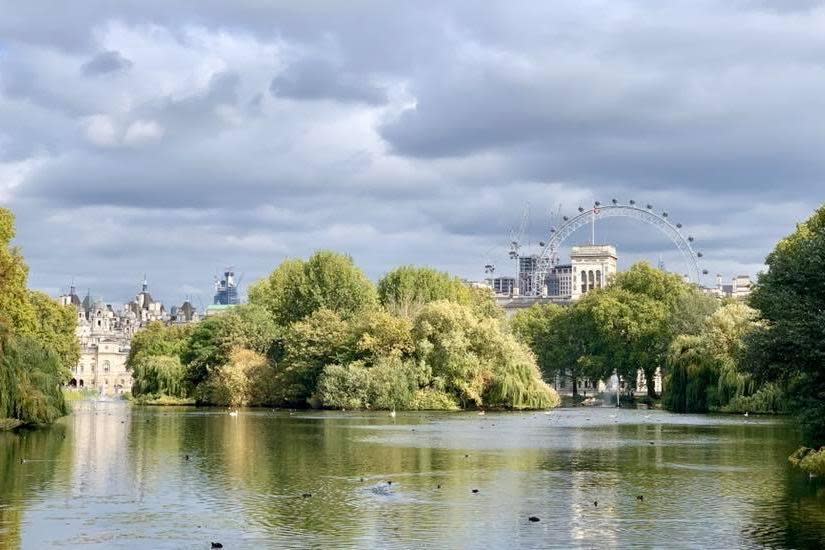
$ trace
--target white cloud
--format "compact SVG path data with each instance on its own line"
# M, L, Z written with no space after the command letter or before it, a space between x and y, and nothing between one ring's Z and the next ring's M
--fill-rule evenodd
M142 120L137 120L129 126L124 136L123 143L127 145L133 146L160 140L164 133L164 128L155 121L151 120L146 121Z
M109 116L102 114L98 114L87 118L85 124L85 133L88 140L93 144L99 147L116 147L119 143L118 131L113 120Z

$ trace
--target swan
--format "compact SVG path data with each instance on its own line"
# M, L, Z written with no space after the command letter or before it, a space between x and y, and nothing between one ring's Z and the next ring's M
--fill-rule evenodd
M232 410L228 412L229 416L234 417L238 416L238 411L236 410Z
M396 416L396 411L394 410L392 410L389 414L390 417L395 418Z

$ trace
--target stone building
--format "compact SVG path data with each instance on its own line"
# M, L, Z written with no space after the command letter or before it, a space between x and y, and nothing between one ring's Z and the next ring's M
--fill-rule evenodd
M75 287L71 287L69 293L59 297L59 301L65 306L75 308L77 312L77 335L81 350L81 355L77 365L73 369L69 387L79 389L93 389L105 396L114 396L131 390L133 379L126 365L132 336L143 327L154 321L178 324L196 322L200 319L195 307L188 300L172 310L172 314L168 315L163 304L152 297L147 280L144 276L140 292L119 311L88 293L82 301L78 296Z
M617 255L615 247L611 245L586 245L571 247L571 300L577 300L589 291L607 286L611 279L617 272Z
M81 302L73 286L68 293L60 297L60 303L77 309L77 327L76 332L80 346L80 358L76 366L72 368L72 377L69 383L69 388L97 390L101 395L114 396L131 390L132 382L131 372L126 368L126 360L129 354L131 337L138 325L135 315L117 314L111 306L98 299L92 299L90 292Z

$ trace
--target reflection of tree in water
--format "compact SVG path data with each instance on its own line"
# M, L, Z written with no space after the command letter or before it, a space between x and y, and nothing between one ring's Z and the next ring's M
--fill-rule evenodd
M794 470L789 466L782 479L783 491L762 502L757 506L753 518L742 531L747 539L760 546L795 548L825 548L825 484L820 480L809 480L806 475Z
M42 489L53 480L59 457L64 446L64 426L56 425L49 428L34 430L26 430L14 433L0 432L0 548L15 548L20 546L22 541L21 524L27 500L36 492ZM26 462L21 464L21 460L25 458Z
M323 414L302 418L260 411L247 411L234 418L226 414L176 415L167 430L162 427L165 422L133 423L134 429L145 433L130 438L137 456L161 453L161 462L175 461L188 454L191 458L188 467L197 472L202 492L201 499L210 514L220 510L228 516L242 518L248 534L260 531L263 538L298 536L308 547L317 544L354 545L364 540L401 540L429 527L456 539L443 541L449 546L461 546L467 524L477 521L479 514L495 517L506 499L516 500L531 490L527 478L516 474L535 470L542 453L530 450L499 454L471 453L460 450L382 441L383 436L427 438L422 417L399 419L395 425L388 425L386 416ZM470 488L497 483L495 471L515 472L513 479L501 480L502 489L496 498L489 498L489 511L477 508L487 500L471 496ZM453 506L456 496L471 505L465 508ZM161 441L171 436L176 441Z

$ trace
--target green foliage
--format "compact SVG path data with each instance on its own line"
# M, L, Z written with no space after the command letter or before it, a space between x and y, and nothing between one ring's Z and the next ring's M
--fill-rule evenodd
M287 326L306 317L321 309L328 309L346 318L377 305L378 299L375 287L362 271L356 267L350 257L329 251L318 251L306 261L298 260L288 260L281 264L268 278L258 282L249 289L250 303L260 305L269 311L278 325Z
M57 355L41 346L38 342L29 337L12 335L3 330L0 334L0 418L14 418L25 424L37 424L50 423L68 412L61 388L63 368Z
M136 397L147 395L164 395L176 397L186 397L188 394L184 379L185 370L178 356L158 355L150 355L145 352L137 355L131 365L133 379L132 394Z
M512 334L503 331L500 323L493 319L477 317L469 307L445 301L437 301L425 306L416 319L413 330L417 357L430 371L434 382L439 388L456 397L463 407L488 405L497 407L530 408L551 407L558 403L558 396L542 380L534 359L524 345L519 343Z
M350 345L350 331L347 322L336 312L326 309L320 309L311 314L305 319L291 325L284 335L284 357L277 367L280 388L279 401L301 405L305 404L313 393L325 365L346 364L352 357Z
M19 249L10 244L15 235L14 222L14 216L10 210L0 207L0 321L9 329L20 334L33 334L37 328L34 308L30 300L27 284L28 268Z
M764 407L770 405L769 393L763 393L760 397L752 396L759 390L752 377L740 367L744 351L744 338L757 328L757 312L743 303L734 302L724 306L705 320L703 328L698 335L679 335L671 345L668 358L669 375L665 384L667 390L664 403L667 408L676 412L703 412L743 406L749 401Z
M207 318L192 329L182 355L183 362L187 365L186 379L192 388L208 378L210 368L226 364L232 351L239 348L247 349L272 357L281 340L282 331L275 323L267 309L259 305L247 304L235 308L220 315Z
M197 401L210 404L234 407L268 404L268 400L275 375L270 361L262 354L251 350L238 348L231 352L227 363L210 369L209 378L197 388Z
M35 314L35 326L32 336L45 348L52 350L59 358L64 371L63 378L64 383L69 378L70 369L76 365L80 356L80 348L76 334L77 318L74 308L64 307L49 296L41 292L32 291L29 295Z
M69 368L75 364L79 356L79 348L74 335L76 320L72 311L66 310L43 293L27 291L28 269L18 248L10 246L15 234L13 214L8 209L0 208L0 418L14 418L13 423L21 422L27 424L50 423L68 411L59 385L68 378Z
M825 476L825 446L817 450L805 447L801 447L789 457L789 461L795 466L810 474L817 476Z
M818 209L808 220L798 226L795 232L778 243L775 249L766 259L768 270L759 276L758 283L750 298L750 304L761 312L765 325L748 339L748 367L759 380L789 385L793 408L797 411L806 443L813 445L825 444L825 369L825 206Z
M429 387L417 390L414 394L408 406L409 410L444 410L448 411L455 410L459 410L459 405L455 397L441 390Z
M465 305L472 305L474 298L470 288L457 278L430 268L410 266L402 266L385 275L378 283L378 295L381 304L390 311L406 317L413 317L423 305L438 300L447 300Z
M331 408L348 409L379 409L392 410L409 408L418 387L416 365L411 361L403 361L396 355L380 358L374 366L366 366L363 361L355 361L345 365L326 365L318 382L317 396L323 406Z

